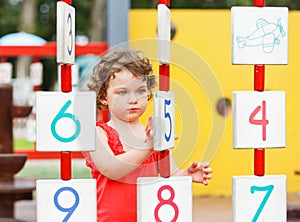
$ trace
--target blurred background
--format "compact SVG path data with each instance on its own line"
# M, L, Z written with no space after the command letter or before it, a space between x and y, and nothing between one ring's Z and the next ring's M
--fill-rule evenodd
M222 89L224 96L212 104L207 104L207 98L203 89L193 92L190 86L193 80L189 79L189 73L176 67L173 68L172 82L180 82L194 101L201 130L201 135L199 141L195 142L197 147L184 161L180 160L181 152L175 150L175 156L182 166L187 162L194 159L200 160L202 151L199 147L205 147L209 138L211 119L214 114L223 119L226 125L224 136L218 152L216 151L212 159L212 166L215 170L213 183L207 188L195 189L195 194L208 195L231 195L231 175L252 175L253 157L252 150L238 151L232 149L232 136L231 93L235 90L252 90L252 84L253 66L233 66L230 61L231 55L231 36L230 7L235 6L253 6L253 0L171 0L171 13L173 42L187 47L191 49L203 58L214 73ZM294 170L300 169L298 146L298 127L300 122L294 103L299 98L298 85L300 67L297 61L299 45L300 0L265 0L265 6L285 6L289 8L289 66L266 66L266 90L283 90L287 92L287 149L268 150L266 155L267 160L266 171L271 174L288 174L288 193L299 192L300 177L294 174ZM29 43L24 36L17 40L13 39L5 43L10 34L18 34L22 33L33 34L37 45L56 41L56 0L1 0L0 5L0 45L24 45ZM112 1L106 0L91 0L85 1L73 0L72 4L76 11L76 44L84 45L90 42L110 42L108 30L112 26L108 23L110 16L108 6ZM156 38L157 24L157 0L137 0L127 1L123 0L122 4L126 2L128 20L124 21L127 29L126 36L128 41L134 41L139 39ZM20 58L8 57L3 62L8 62L12 64L12 83L16 89L15 100L24 97L30 100L31 85L26 79L30 74L30 66L35 60L31 57L24 57ZM34 109L32 115L25 118L14 118L14 151L34 150ZM42 57L38 59L42 66L42 78L39 89L45 91L58 90L58 69L55 57ZM99 58L94 55L75 57L80 79L86 73L85 69ZM30 176L34 175L39 178L44 176L53 177L42 171L33 172L29 165L33 162L27 161L25 168L20 172L20 176ZM89 171L85 169L76 176L80 178L89 176ZM182 117L176 126L177 132L182 135ZM59 176L57 167L49 167L45 166L45 170L56 169L55 177ZM121 35L125 33L119 27L113 29ZM186 132L193 131L193 125L183 130ZM184 139L179 148L186 147ZM194 122L194 117L190 117L189 121ZM26 41L20 44L21 39ZM84 165L81 160L80 166ZM184 138L189 138L187 134Z

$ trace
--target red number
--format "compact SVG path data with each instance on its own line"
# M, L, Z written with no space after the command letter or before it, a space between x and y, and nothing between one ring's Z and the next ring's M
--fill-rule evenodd
M266 126L269 122L266 118L266 101L262 101L262 106L257 106L256 108L251 114L249 118L249 121L251 124L260 125L262 126L262 140L265 141L266 139ZM261 109L262 111L262 118L260 119L254 119L254 118Z
M175 193L174 189L170 186L169 185L165 185L159 188L157 195L159 202L159 203L156 207L154 212L155 216L155 218L156 222L162 222L162 221L159 217L158 212L160 208L164 205L171 205L175 212L174 218L170 221L172 222L176 222L178 217L179 212L178 207L173 201L174 197L175 197ZM168 190L170 193L170 198L168 199L163 199L162 195L162 191L164 190Z

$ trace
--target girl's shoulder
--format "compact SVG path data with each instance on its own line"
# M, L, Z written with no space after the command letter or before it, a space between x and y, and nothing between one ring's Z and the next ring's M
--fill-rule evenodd
M104 122L102 121L98 121L95 125L103 129L106 134L107 138L107 141L110 147L116 156L117 155L123 153L124 153L122 144L120 140L118 132L113 128Z
M118 132L113 128L106 123L100 120L101 121L97 121L96 123L96 127L97 126L101 128L106 132L107 136L114 134L118 135Z

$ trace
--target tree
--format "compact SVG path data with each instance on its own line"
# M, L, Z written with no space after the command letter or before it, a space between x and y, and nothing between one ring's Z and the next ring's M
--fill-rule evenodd
M89 30L90 41L104 41L105 39L105 0L93 0L93 3L91 11L90 29Z
M18 30L18 31L22 31L30 33L34 33L36 28L36 0L23 0L21 4L21 8L19 17ZM25 78L29 72L29 68L31 61L31 57L25 56L21 56L23 57L18 57L16 66L16 76L19 78Z
M35 33L36 27L36 11L37 1L35 0L23 0L21 4L21 8L19 18L18 30L30 33Z

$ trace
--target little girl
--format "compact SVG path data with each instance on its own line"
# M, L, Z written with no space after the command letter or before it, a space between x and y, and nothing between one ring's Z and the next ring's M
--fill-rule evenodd
M140 123L139 119L146 109L148 101L151 98L152 90L156 84L155 77L152 73L152 67L148 58L144 57L143 52L124 49L121 49L110 52L102 57L100 62L96 65L88 85L90 89L96 91L97 95L97 106L100 110L105 107L110 111L110 120L106 123L98 120L96 130L96 151L86 154L86 163L91 169L92 175L97 181L97 211L98 221L117 222L125 221L128 222L133 222L137 220L137 190L136 181L137 177L154 176L158 175L157 167L158 153L153 150L152 126L151 121L147 128ZM180 176L192 176L193 182L208 184L207 180L211 178L212 169L208 167L208 163L199 163L195 161L186 169L182 170L172 169L173 175Z

